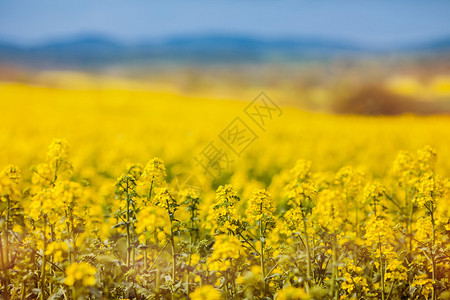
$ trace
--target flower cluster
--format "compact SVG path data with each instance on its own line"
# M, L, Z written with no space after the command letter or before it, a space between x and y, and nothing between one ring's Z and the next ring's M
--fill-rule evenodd
M64 282L66 285L71 286L78 284L85 286L92 286L96 284L96 280L95 276L97 272L96 268L85 262L79 263L74 263L69 266L66 270L66 276Z
M208 268L215 271L224 272L231 268L236 261L245 255L245 252L241 244L240 240L236 237L232 235L220 235L215 238L214 249L211 256L207 259Z

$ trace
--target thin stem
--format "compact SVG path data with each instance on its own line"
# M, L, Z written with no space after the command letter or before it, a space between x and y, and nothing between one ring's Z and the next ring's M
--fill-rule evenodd
M127 265L128 269L130 267L131 253L131 244L130 225L130 200L128 180L127 182L127 187L126 194L127 192L126 205L127 208L126 213L126 224L127 244Z
M414 205L413 201L410 201L409 213L408 218L408 233L410 234L409 245L409 250L412 251L412 231L413 215Z
M381 237L379 235L379 245L378 243L379 248L380 256L379 260L381 280L382 296L382 300L386 299L385 298L385 291L384 274L384 269L382 257L383 256L382 253L381 241Z
M354 197L355 201L355 226L356 238L360 237L359 236L359 227L358 210L358 198L356 197ZM355 254L356 256L356 253Z
M146 271L148 266L148 258L147 249L145 249L143 250L144 260L144 271ZM147 242L146 240L146 244L147 246Z
M70 246L68 250L68 255L69 263L72 263L72 251ZM66 222L66 229L68 236L70 233L70 226L68 222ZM67 218L67 214L66 212L66 216Z
M262 220L260 220L259 228L260 230L260 257L261 275L261 279L263 287L263 293L265 296L266 292L266 278L265 274L264 255L264 247L265 239Z
M172 221L171 219L170 232L170 234L172 254L172 278L173 284L175 284L176 266L176 255L175 248L174 237ZM175 291L172 291L171 295L171 299L174 299L174 295L173 292Z
M303 221L305 238L307 255L307 277L306 288L306 292L309 293L309 290L311 278L311 261L310 248L308 235L307 230L306 218L307 217L303 216Z
M55 273L53 267L53 263L54 257L53 252L50 256L50 271L53 276L54 276ZM54 229L52 224L50 224L50 233L51 243L55 242L54 241ZM49 285L49 293L52 294L53 286L52 282L50 282Z
M391 284L389 293L388 294L386 298L386 300L389 300L393 290L394 290L394 288L396 281L393 281Z
M21 300L25 299L26 291L26 281L25 279L22 283L21 295L20 298Z
M356 263L358 259L358 241L357 241L359 237L358 210L358 202L357 197L354 197L355 205L355 221L354 228L356 235L355 241L353 246L354 254L354 261L356 265ZM376 201L375 203L375 216L376 214Z
M9 266L9 232L10 214L10 209L11 211L10 202L10 197L8 196L6 196L7 206L6 213L6 217L5 236L5 255L6 265Z
M46 259L46 255L45 255L47 243L46 242L46 231L47 219L45 215L44 218L43 237L43 247L42 262L41 275L40 282L41 280L40 289L41 287L40 299L43 300L45 299L45 279Z
M193 232L196 228L195 221L196 207L195 205L191 205L190 216L191 227L189 233L189 254L188 261L189 267L191 264L192 252L194 239ZM190 272L190 268L187 269L186 280L186 293L189 294L189 284Z
M156 271L156 279L155 284L156 292L157 296L159 296L160 288L160 272L159 267Z
M436 287L435 283L436 279L436 266L434 249L435 243L435 237L436 239L435 232L436 232L435 227L434 210L433 203L431 203L430 215L431 219L432 227L432 238L430 250L431 254L432 266L432 283L433 287L432 294L432 300L436 300Z
M167 241L166 243L163 247L159 252L157 256L155 258L152 264L149 268L151 270L154 266L155 265L157 260L165 249L167 247L168 243Z
M2 281L3 281L4 291L5 299L8 299L9 295L7 279L8 277L8 271L4 261L3 245L2 241L2 237L0 234L0 257L1 261L2 269L4 273L4 277Z
M265 277L266 280L272 273L276 268L277 266L278 268L279 262L277 262L266 275L266 279Z
M150 201L152 194L153 184L153 180L150 185L150 187L149 191L147 195L147 202L151 202Z
M337 247L336 230L333 235L332 252L333 250L332 257L332 283L331 296L333 296L334 295L337 300L338 294L338 289L335 287L337 286L336 283L338 266L337 259Z
M259 252L252 243L249 242L248 239L245 238L241 233L242 232L237 231L237 234L241 237L242 237L245 242L258 254L260 254Z

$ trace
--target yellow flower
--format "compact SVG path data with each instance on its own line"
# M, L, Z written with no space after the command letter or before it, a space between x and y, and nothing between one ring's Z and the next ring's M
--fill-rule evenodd
M311 175L311 161L307 161L302 159L297 161L295 166L292 170L291 168L291 173L295 181L298 182L306 181Z
M368 203L374 203L374 202L378 203L386 195L386 191L380 182L376 181L372 183L365 186L364 191L364 197Z
M217 233L232 232L236 231L242 224L241 220L237 213L236 208L236 204L240 199L235 191L231 185L219 186L216 192L216 205L213 206L210 214L207 220L213 224Z
M302 288L298 288L291 286L287 286L281 290L277 293L275 299L278 300L299 300L310 299L310 298Z
M418 217L416 224L416 228L417 230L416 232L415 239L423 243L427 243L430 242L432 231L432 226L431 217L429 216Z
M297 182L293 182L287 186L288 192L287 196L289 200L288 204L298 207L305 207L309 205L311 201L315 199L317 195L317 189L313 183L307 182L295 183Z
M285 213L284 218L285 220L283 233L289 235L295 234L299 232L301 227L300 227L303 221L303 214L301 210L301 208L292 208Z
M336 183L341 185L349 196L353 196L362 188L364 181L364 175L361 171L355 170L350 166L347 166L340 169L337 173L335 179Z
M141 234L145 234L140 236L145 240L144 236L152 233L159 228L163 228L169 225L169 219L166 213L163 208L152 205L143 207L138 213L137 218L138 222L136 222L136 233Z
M411 153L407 151L400 151L396 158L394 162L392 171L393 175L397 177L399 185L408 187L409 185L413 185L417 178L418 171L417 162Z
M51 178L52 181L56 180L60 175L66 175L66 179L70 174L72 170L72 164L68 161L69 151L69 145L66 139L55 139L50 145L47 155L47 159L49 164L53 171L53 178Z
M191 255L191 259L190 264L191 266L195 266L200 260L200 256L198 254L194 253Z
M365 229L366 229L365 238L365 242L367 246L372 247L375 252L375 257L379 258L381 254L379 249L381 246L381 250L384 254L385 251L385 247L390 246L390 242L393 238L393 231L391 227L385 219L372 215L367 221Z
M142 176L142 180L146 181L154 185L155 186L160 186L164 185L165 181L166 173L166 167L165 169L164 161L159 158L155 157L148 162L145 167Z
M86 199L85 198L86 194L84 189L79 183L67 181L58 181L52 191L54 199L58 199L57 200L58 207L54 209L59 208L63 210L73 210L76 206L81 207L85 204Z
M53 255L53 258L54 262L62 262L63 260L63 255L64 251L67 251L69 247L68 246L66 242L53 242L49 244L48 243L46 250L45 255Z
M220 235L216 237L216 238L212 255L207 259L207 264L210 270L225 271L232 266L233 261L238 259L245 254L244 253L241 243L237 237L230 235Z
M419 170L422 172L430 172L434 170L434 166L436 162L437 158L437 155L435 150L429 146L425 146L424 148L418 150L417 153Z
M179 205L176 200L171 193L168 188L164 187L160 188L156 188L155 198L155 203L157 206L162 208L173 213L177 210L177 208Z
M273 216L275 209L270 193L263 189L261 189L253 192L248 202L248 206L246 210L246 215L248 219L254 223L259 221L263 221L265 225L263 226L268 226L267 230L268 229L273 228L275 224L275 220Z
M192 300L219 300L223 299L222 294L219 290L210 285L205 285L201 287L197 287L190 295L189 293L189 298Z
M440 177L434 175L434 174L430 172L423 175L418 183L417 188L417 194L415 198L420 207L426 206L430 210L434 211L436 202L438 199L444 195L444 185Z
M415 276L414 280L411 285L414 287L417 286L421 287L421 294L426 297L428 297L431 293L433 289L433 286L432 281L428 276L427 274L422 274Z
M326 190L321 191L318 195L316 204L313 209L313 216L321 226L328 229L333 232L340 230L345 218L345 200L342 194L338 191L330 190L326 189Z
M20 169L16 166L12 165L8 165L2 172L1 175L2 175L7 177L15 183L17 184L19 181L21 177L21 173Z
M3 170L0 174L0 203L3 197L7 197L11 200L18 200L20 193L18 187L20 176L20 171L17 167L10 165Z
M96 284L95 274L97 273L96 268L85 262L79 263L72 263L66 270L66 277L64 281L65 285L72 286L78 284L85 286L92 286Z
M68 153L69 145L66 139L55 139L50 145L48 150L47 155L49 161L62 160L66 160L68 157Z

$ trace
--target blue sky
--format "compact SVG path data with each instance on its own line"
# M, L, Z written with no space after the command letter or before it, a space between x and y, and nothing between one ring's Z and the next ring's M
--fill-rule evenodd
M151 1L147 0L0 0L0 39L25 44L39 43L56 38L60 38L89 33L105 35L121 40L132 42L185 34L202 34L221 33L258 36L265 38L296 36L319 37L349 40L364 44L384 46L412 43L444 37L450 37L450 1L446 0L420 1L416 0L328 0L258 0L191 0Z

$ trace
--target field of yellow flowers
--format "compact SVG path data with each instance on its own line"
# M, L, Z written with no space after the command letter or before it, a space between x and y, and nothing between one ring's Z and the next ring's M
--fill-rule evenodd
M42 87L3 82L0 86L0 220L0 291L2 299L381 299L450 299L450 183L450 120L449 116L417 117L408 115L396 117L335 116L309 113L277 104L277 99L264 98L254 102L179 95L174 91L103 87L95 89Z

